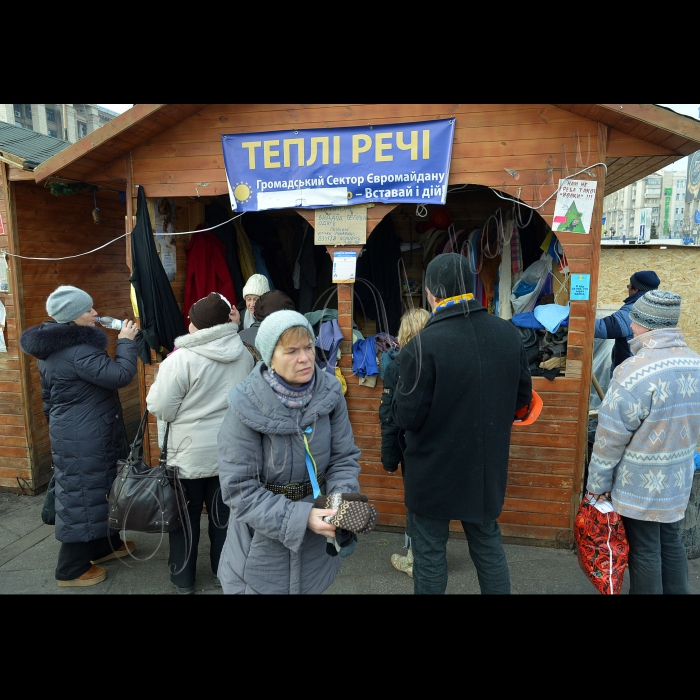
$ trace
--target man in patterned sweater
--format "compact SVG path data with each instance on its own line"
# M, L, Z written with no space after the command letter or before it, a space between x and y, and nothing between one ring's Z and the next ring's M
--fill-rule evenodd
M623 518L629 544L630 593L690 593L686 552L679 530L679 521L683 518L692 486L695 447L700 436L700 356L688 348L678 325L681 297L669 291L655 290L646 293L636 301L630 312L631 327L635 338L629 342L632 355L616 369L601 407L587 485L589 493L611 497L614 508Z

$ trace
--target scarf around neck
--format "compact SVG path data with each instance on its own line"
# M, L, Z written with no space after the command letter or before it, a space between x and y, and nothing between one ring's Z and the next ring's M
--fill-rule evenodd
M444 308L446 308L455 304L466 303L470 300L474 299L474 295L471 293L464 294L455 296L444 299L437 305L431 313L430 316L433 317L436 312Z
M293 387L288 384L277 374L265 369L262 373L263 377L272 389L279 400L288 408L292 410L296 409L299 410L305 407L310 402L315 390L315 374L309 382L298 387Z

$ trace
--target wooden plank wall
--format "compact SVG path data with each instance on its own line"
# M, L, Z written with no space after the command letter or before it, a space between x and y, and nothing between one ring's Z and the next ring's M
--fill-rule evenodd
M555 199L545 200L554 193L559 178L606 159L607 131L596 122L547 104L339 105L210 105L132 151L134 182L145 186L147 197L227 194L221 147L221 134L416 121L457 117L449 185L485 184L537 208L546 223L551 226ZM597 202L590 236L560 235L573 272L591 274L591 300L572 302L567 373L581 378L535 379L535 388L542 391L547 406L540 421L533 427L514 429L511 453L511 474L502 521L503 531L511 540L566 547L572 543L572 523L580 498L580 481L587 448L584 397L588 397L598 255L600 207ZM358 442L363 448L363 486L374 495L383 525L403 526L403 508L400 477L385 476L379 463L377 412L381 390L356 386L357 378L349 377L348 401ZM604 180L603 167L596 168L601 203Z
M32 492L31 425L24 411L26 381L23 377L26 367L19 348L18 297L18 273L17 264L12 258L9 263L9 292L0 292L0 298L6 310L6 324L3 330L7 353L0 353L0 489L23 492L27 489ZM8 181L8 165L0 161L0 216L2 216L4 233L0 234L0 248L12 253L16 253L16 233L13 220L12 191L14 185Z
M48 189L29 182L13 183L21 255L33 257L57 257L73 255L95 248L123 234L125 209L116 191L100 189L97 195L97 203L100 210L100 222L97 226L92 219L93 195L83 193L65 197L53 196ZM129 296L129 273L125 259L125 244L123 239L95 253L74 259L59 261L22 260L25 325L29 327L50 319L45 310L46 297L60 284L69 284L82 288L93 297L94 307L100 314L121 318L133 318ZM34 423L33 439L36 450L34 477L38 487L49 480L51 456L48 428L43 412L39 374L36 359L30 358L31 395L26 397L27 407L32 411ZM129 439L133 438L140 416L137 378L119 392ZM109 341L107 352L114 358L117 332L107 331Z

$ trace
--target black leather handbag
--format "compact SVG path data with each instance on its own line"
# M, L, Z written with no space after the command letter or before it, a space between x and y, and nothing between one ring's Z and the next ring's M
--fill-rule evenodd
M126 460L119 460L117 464L117 476L111 487L108 497L109 511L109 527L118 530L127 530L148 533L162 533L176 530L185 524L190 525L186 507L186 496L178 474L178 466L167 465L167 453L169 422L166 429L163 447L158 466L151 468L143 460L143 430L148 414L147 410L143 416L129 455Z

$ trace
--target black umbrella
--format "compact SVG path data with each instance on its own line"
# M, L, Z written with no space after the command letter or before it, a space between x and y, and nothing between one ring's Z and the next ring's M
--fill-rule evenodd
M139 187L137 206L137 222L131 234L132 272L130 280L135 289L140 317L141 331L136 340L139 346L139 355L144 363L150 363L150 348L159 353L161 346L172 352L176 338L187 333L181 312L171 286L156 249L144 189Z

